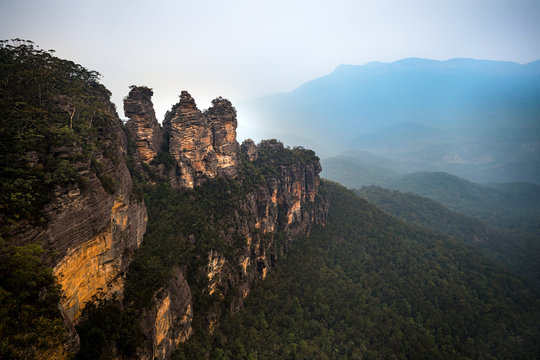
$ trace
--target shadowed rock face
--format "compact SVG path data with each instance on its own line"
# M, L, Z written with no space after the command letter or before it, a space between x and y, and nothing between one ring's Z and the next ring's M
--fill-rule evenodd
M253 140L251 139L247 139L242 143L241 147L242 151L246 153L250 161L254 161L258 159L257 147Z
M172 110L167 113L163 125L169 137L169 153L176 163L176 172L170 182L175 186L191 188L200 184L207 178L213 178L219 175L235 176L237 172L236 166L238 161L236 153L238 146L236 139L236 129L237 125L236 112L229 101L221 98L213 100L212 107L203 113L198 109L194 100L187 91L182 91L179 103L173 106Z
M124 100L124 108L125 114L130 120L126 123L126 127L132 135L136 144L138 160L146 164L155 158L162 147L164 139L163 131L156 118L151 99L153 94L152 90L146 87L137 87L133 86L128 96Z

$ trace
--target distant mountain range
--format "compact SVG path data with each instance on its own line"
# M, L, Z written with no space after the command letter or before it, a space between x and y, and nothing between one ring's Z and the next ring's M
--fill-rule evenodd
M249 115L253 132L258 131L261 137L276 136L291 145L301 145L313 148L324 157L359 151L368 152L398 163L405 171L446 171L477 182L523 181L540 183L540 60L522 65L518 63L467 59L454 59L443 61L410 58L391 63L372 62L362 66L340 65L330 74L306 83L289 93L272 95L243 104L239 107Z

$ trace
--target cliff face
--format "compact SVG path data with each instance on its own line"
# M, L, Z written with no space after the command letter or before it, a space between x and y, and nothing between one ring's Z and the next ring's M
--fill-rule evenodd
M147 164L155 158L162 147L164 139L163 132L156 118L151 99L153 94L152 90L146 87L139 87L133 86L129 94L124 100L124 108L125 114L130 120L126 123L126 127L134 138L137 147L136 158L136 162L141 162Z
M121 127L121 123L111 103L107 104L109 120L98 128L98 136L103 146L95 148L91 159L77 161L75 165L79 182L65 187L57 187L52 200L44 209L49 219L45 227L24 227L14 237L18 243L39 243L51 254L50 263L64 295L61 302L69 321L77 321L86 303L91 300L111 297L115 294L121 296L123 287L123 275L133 256L134 251L140 246L146 229L147 217L144 203L133 196L131 176L122 157L126 148L126 139ZM56 149L56 157L67 157L82 150L79 146Z
M236 152L238 145L236 141L236 129L237 125L236 112L229 101L220 98L213 100L212 107L203 113L197 108L195 101L187 91L182 91L179 103L173 106L172 110L167 113L163 124L169 140L169 153L175 162L175 172L171 174L170 181L173 186L191 188L201 184L207 178L214 178L219 175L235 176L237 163Z

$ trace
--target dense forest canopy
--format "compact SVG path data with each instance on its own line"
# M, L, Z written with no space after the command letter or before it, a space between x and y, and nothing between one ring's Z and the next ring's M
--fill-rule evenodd
M440 232L451 235L458 239L483 250L485 254L507 265L516 273L526 278L536 286L540 285L540 265L538 261L540 254L540 245L536 243L534 233L527 236L522 235L526 230L518 227L514 232L501 230L487 224L478 219L451 211L434 200L411 193L405 193L395 190L390 190L375 186L368 186L354 191L359 195L386 212L409 222Z

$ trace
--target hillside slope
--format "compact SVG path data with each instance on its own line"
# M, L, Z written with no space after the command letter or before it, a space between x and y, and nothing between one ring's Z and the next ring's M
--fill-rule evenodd
M510 267L514 272L527 278L538 286L540 282L540 266L537 260L540 255L540 247L533 242L530 243L516 235L506 234L477 219L454 212L433 200L411 193L404 193L381 188L376 186L369 186L354 191L360 196L366 199L384 211L408 222L428 228L432 230L453 236L459 240L481 249L485 254Z

